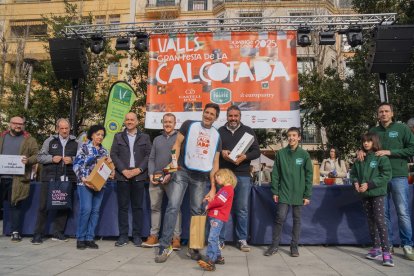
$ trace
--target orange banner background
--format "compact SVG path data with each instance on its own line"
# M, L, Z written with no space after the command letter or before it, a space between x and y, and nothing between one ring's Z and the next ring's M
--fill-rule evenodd
M270 118L267 111L274 112L287 111L281 115L292 124L298 124L299 102L296 49L296 32L273 32L223 32L219 34L213 33L180 34L172 36L167 34L152 35L150 41L149 79L147 94L147 110L146 127L153 128L160 128L159 116L166 112L174 112L178 118L183 117L181 121L194 116L193 112L200 112L205 104L209 102L217 102L223 111L232 104L237 104L246 115L252 112L257 116L263 115L263 121L268 122L257 127L277 127L278 119ZM192 119L202 119L198 117Z

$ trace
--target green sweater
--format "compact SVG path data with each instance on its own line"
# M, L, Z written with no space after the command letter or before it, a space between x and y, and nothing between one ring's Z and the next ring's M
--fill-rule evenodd
M408 177L407 158L414 155L414 135L406 124L392 122L386 129L381 125L371 128L370 131L375 133L379 135L382 149L391 151L391 155L388 157L390 161L392 169L392 177Z
M279 196L279 202L292 205L303 205L303 199L310 199L312 191L313 168L309 154L306 151L299 147L295 150L291 150L289 145L276 153L272 174L272 178L271 189L273 194Z
M387 193L387 184L391 179L392 175L392 171L390 162L388 157L384 156L376 157L374 152L369 152L363 161L356 161L351 170L350 175L353 183L359 183L360 185L364 183L368 183L368 190L361 194L362 197L370 197L386 195Z

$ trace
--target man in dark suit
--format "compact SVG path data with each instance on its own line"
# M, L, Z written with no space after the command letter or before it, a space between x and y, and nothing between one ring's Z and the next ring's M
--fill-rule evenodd
M131 202L132 216L132 232L133 242L135 246L141 246L142 242L141 235L143 212L144 183L148 177L148 160L151 149L151 143L149 135L142 132L137 128L138 124L136 113L130 112L125 117L124 126L125 124L125 130L116 134L112 145L110 154L116 169L115 176L117 183L118 215L119 237L115 245L120 247L125 245L129 242L128 235L129 226L128 221L128 215L129 205Z

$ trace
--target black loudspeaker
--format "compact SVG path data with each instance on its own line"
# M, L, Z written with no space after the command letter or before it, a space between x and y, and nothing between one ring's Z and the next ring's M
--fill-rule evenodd
M88 71L88 66L86 53L86 49L84 41L80 39L68 38L54 38L49 40L50 54L52 66L56 76L59 79L85 79L87 75Z
M400 73L405 72L409 65L414 43L414 25L390 25L386 26L379 26L374 29L371 43L366 64L368 71L374 73Z

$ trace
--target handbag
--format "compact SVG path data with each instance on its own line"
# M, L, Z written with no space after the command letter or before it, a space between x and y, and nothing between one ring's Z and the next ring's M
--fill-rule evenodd
M194 249L203 249L205 245L205 231L206 221L207 217L205 212L204 214L200 215L192 216L191 218L190 231L189 244L189 248Z
M72 183L67 180L66 171L66 166L64 166L64 177L65 181L63 181L57 177L57 169L56 167L55 179L50 181L48 186L47 205L47 210L61 210L72 209Z

